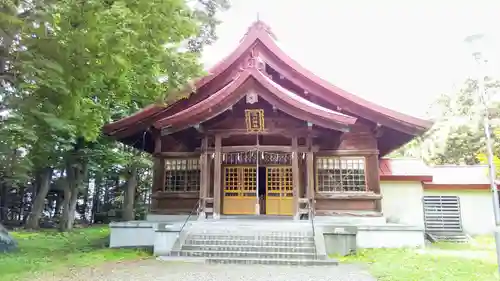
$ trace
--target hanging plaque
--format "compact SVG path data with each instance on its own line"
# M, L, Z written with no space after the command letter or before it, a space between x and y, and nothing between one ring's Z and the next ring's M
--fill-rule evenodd
M262 109L249 109L245 110L245 118L247 130L249 132L255 132L255 133L264 131L265 128L264 123L264 110Z

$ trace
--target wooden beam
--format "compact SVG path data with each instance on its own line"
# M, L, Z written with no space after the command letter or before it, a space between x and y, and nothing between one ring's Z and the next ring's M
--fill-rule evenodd
M303 128L299 128L277 129L267 129L264 131L257 133L260 135L280 135L288 137L309 135L314 136L320 136L323 134L317 130L305 127ZM239 135L254 135L258 134L254 132L249 132L245 129L207 129L204 134L210 135L214 135L218 134L225 138L232 136Z
M299 211L299 205L298 203L300 186L300 177L298 147L298 138L293 136L292 141L292 175L293 197L293 209L294 219L298 220L299 218L300 220Z
M201 153L200 151L195 151L193 152L163 152L155 154L154 156L161 158L188 158L199 157Z
M219 219L221 212L221 145L222 139L220 135L215 135L215 144L214 167L214 213L213 215L214 219Z
M153 193L151 197L155 199L198 199L199 196L200 195L195 192L160 192Z
M357 200L377 200L382 199L382 195L371 192L327 192L321 193L323 192L319 192L315 195L317 199L333 199L352 200L356 199Z
M262 145L264 146L258 145L250 145L248 146L227 146L221 147L221 152L225 153L234 152L238 152L258 150L262 152L262 151L269 152L285 152L290 153L294 151L292 146L284 146ZM307 147L303 146L298 146L296 152L306 152L310 150Z
M317 154L319 156L360 156L377 155L379 154L378 150L361 150L357 149L359 150L319 150Z

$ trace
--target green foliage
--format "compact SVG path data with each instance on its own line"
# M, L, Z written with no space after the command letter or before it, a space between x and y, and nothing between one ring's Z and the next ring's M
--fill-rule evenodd
M60 172L53 182L62 182L74 187L69 181L61 181L65 176L66 162L71 161L70 166L89 167L89 178L118 178L118 184L122 184L128 169L133 166L143 171L151 167L150 159L143 154L103 137L100 130L104 124L128 115L151 103L164 101L168 95L202 73L199 57L204 46L215 40L216 12L227 7L227 0L111 0L107 1L45 0L22 1L5 0L0 3L0 126L0 186L12 187L30 185L35 179L35 172L50 166ZM139 196L152 178L141 175ZM113 201L110 188L106 187L105 200Z
M56 273L65 271L68 267L96 265L109 261L129 260L146 258L150 255L147 252L135 250L119 250L107 248L107 242L109 238L109 230L107 226L100 226L83 229L79 229L69 233L59 233L54 231L32 232L12 232L12 234L19 244L19 251L14 253L0 255L0 269L2 281L15 281L33 278L32 274Z
M419 253L414 249L368 249L359 251L357 255L339 258L343 262L359 262L368 263L370 271L378 280L383 281L417 280L422 281L434 281L438 280L447 281L470 281L468 280L482 281L497 280L496 267L496 262L494 258L487 261L451 256L443 256Z
M482 161L478 156L485 152L485 143L483 122L484 110L483 105L480 99L477 86L477 81L469 80L464 83L464 87L455 93L440 96L429 110L428 113L429 118L435 121L434 126L422 137L415 140L391 155L396 157L412 155L422 158L428 162L435 164L477 164ZM498 82L487 80L486 85L488 92L488 104L489 118L493 120L498 120L500 105L498 98L495 94L500 87ZM495 152L496 155L500 155L500 144L498 136L494 134ZM498 122L493 121L492 124L498 124Z
M121 110L133 101L143 104L162 98L163 94L182 85L190 78L197 75L201 70L198 61L199 54L194 52L179 52L178 48L183 41L195 36L197 31L196 21L192 20L190 11L183 1L162 0L144 1L83 1L66 0L45 6L46 13L38 25L26 27L21 36L23 44L27 50L20 52L17 68L23 75L23 80L19 85L19 91L27 94L21 95L20 110L30 118L29 122L45 128L54 135L63 135L73 144L80 136L86 141L95 141L99 136L102 125L112 119L114 109ZM159 83L157 78L161 75L169 77L166 83Z

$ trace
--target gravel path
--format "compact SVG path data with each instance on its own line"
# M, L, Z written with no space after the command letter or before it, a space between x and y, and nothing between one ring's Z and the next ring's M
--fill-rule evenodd
M89 280L110 281L198 281L272 281L306 281L310 280L319 281L373 281L377 280L370 276L368 272L357 265L348 265L312 267L300 267L256 265L212 265L201 263L191 263L156 261L155 260L144 260L146 261L129 262L109 264L95 268L85 268L72 270L63 276L46 276L35 279L38 281L85 281Z

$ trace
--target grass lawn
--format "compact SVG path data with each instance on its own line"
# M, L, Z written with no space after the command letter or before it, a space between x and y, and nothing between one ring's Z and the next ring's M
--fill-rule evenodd
M446 256L420 253L414 249L370 249L358 251L356 255L338 258L340 261L349 262L355 262L368 263L370 272L379 280L386 281L475 281L498 280L496 261L494 250L494 240L490 237L478 237L475 241L469 244L441 243L437 243L427 248L430 254L433 249L454 251L458 250L477 251L486 251L491 254L491 258L485 260L464 258L459 256Z
M150 255L146 251L132 250L119 250L106 248L109 234L108 226L102 226L82 229L76 229L72 232L66 233L61 233L54 231L28 232L11 232L19 244L19 249L17 252L8 254L0 254L0 280L5 281L17 281L29 278L31 274L35 273L52 272L60 270L64 270L70 267L76 267L90 265L97 265L109 261L116 261L146 258Z

